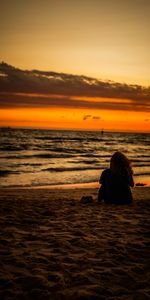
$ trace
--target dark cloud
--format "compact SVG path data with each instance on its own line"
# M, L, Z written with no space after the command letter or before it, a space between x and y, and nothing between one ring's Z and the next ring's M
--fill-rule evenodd
M34 70L28 71L15 68L5 63L0 63L0 107L54 107L52 106L60 107L93 108L97 109L128 110L149 111L150 105L150 87L144 87L137 85L130 85L107 81L103 81L89 77L61 73L42 71ZM99 100L93 101L90 97L95 99L99 98L103 98L103 101ZM117 98L117 103L112 100ZM84 97L89 97L86 99L82 97ZM125 101L127 99L130 101Z
M91 118L93 116L89 115L84 115L83 118L83 120L87 120Z
M98 116L93 116L94 121L95 120L98 120L102 118Z
M98 116L86 115L84 115L83 118L84 122L85 121L91 118L95 120L98 120L102 118Z

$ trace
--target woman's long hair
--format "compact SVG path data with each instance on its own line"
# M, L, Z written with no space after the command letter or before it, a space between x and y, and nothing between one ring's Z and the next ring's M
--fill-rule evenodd
M133 170L132 169L130 160L122 153L118 151L114 153L111 158L110 164L110 168L114 174L118 175L119 176L131 175L133 174Z

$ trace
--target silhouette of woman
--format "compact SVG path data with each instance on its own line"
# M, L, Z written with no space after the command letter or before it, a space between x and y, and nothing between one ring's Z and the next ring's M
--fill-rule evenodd
M101 186L98 193L98 202L101 202L103 199L105 203L120 204L128 204L132 203L132 199L133 200L131 191L130 186L133 187L134 185L133 177L133 173L129 159L122 153L118 151L116 152L115 152L111 158L110 163L110 168L104 170L101 175L99 182L100 182Z

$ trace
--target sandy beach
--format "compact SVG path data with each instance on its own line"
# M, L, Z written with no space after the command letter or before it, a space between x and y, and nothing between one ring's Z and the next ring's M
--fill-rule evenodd
M150 224L150 187L137 187L133 188L134 203L129 206L121 206L98 204L96 200L97 196L97 188L56 189L0 189L1 212L0 219L1 224L0 273L0 299L17 299L21 300L36 299L72 299L103 299L123 300L127 299L144 300L150 299L150 289L149 285L150 279L150 254L148 248L150 244L149 234ZM83 204L79 201L83 195L91 195L95 201L88 204Z

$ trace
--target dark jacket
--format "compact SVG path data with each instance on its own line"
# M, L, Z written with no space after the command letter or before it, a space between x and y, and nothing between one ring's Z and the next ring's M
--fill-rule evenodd
M134 186L134 184L132 176L127 173L127 171L121 176L119 176L113 173L111 169L107 169L102 172L100 179L101 186L99 191L101 200L103 199L106 203L121 204L130 204L132 201L132 194L130 188L130 186Z

